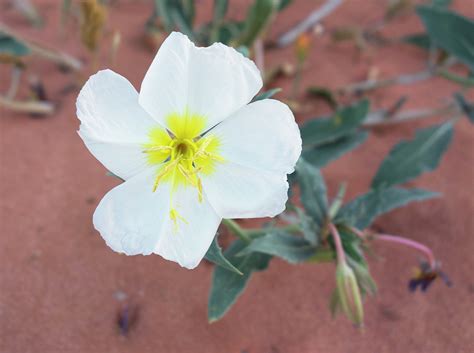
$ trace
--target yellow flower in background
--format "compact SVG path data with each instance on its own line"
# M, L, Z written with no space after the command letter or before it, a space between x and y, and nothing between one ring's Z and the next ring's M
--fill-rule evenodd
M80 92L77 101L77 115L81 122L79 134L90 151L107 169L126 181L106 194L95 211L93 219L95 227L113 250L130 255L156 253L187 268L195 268L207 252L222 218L241 218L272 217L284 211L288 191L287 174L291 173L301 152L301 137L292 113L286 105L271 98L248 104L263 85L260 74L254 63L235 50L220 43L204 48L197 48L185 35L174 32L165 40L145 76L139 94L125 78L109 70L101 71L91 77Z

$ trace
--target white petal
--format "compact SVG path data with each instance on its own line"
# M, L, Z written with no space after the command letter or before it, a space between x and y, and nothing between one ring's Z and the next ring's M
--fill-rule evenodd
M238 164L252 168L288 174L293 173L295 164L301 153L302 143L299 129L292 113L288 106L278 101L270 99L265 99L247 105L210 131L210 134L219 136L221 145L219 154L225 159Z
M146 159L142 151L142 144L147 141L147 135L151 127L158 125L138 103L138 93L128 80L110 70L103 70L90 77L82 89L77 99L77 115L81 122L79 134L90 151L106 168L123 179L127 179L137 174L146 167Z
M203 187L212 205L218 214L224 218L239 218L272 217L284 211L288 191L287 174L293 172L295 164L301 153L301 137L293 115L286 105L274 100L263 100L247 105L210 131L209 134L218 136L220 143L219 153L224 159L225 163L216 163L215 171L208 176L203 177Z
M193 188L180 188L173 193L172 204L187 223L179 220L176 228L169 216L170 207L170 187L168 183L160 184L154 193L152 190L156 173L150 168L113 189L102 199L94 214L94 226L113 250L129 255L157 253L166 259L177 262L183 267L192 268L197 266L207 251L214 237L221 219L214 211L207 201L198 202L197 190Z
M254 63L235 50L220 43L216 43L209 47L203 48L196 47L185 35L173 32L163 43L144 78L140 92L139 102L152 116L163 124L170 113L183 113L187 108L190 113L202 115L207 118L206 129L215 125L249 102L262 86L262 80L259 72Z
M248 168L232 162L227 162L218 166L212 174L202 178L203 188L212 206L222 218L248 218L273 217L284 211L286 202L288 198L288 184L286 174L264 171L257 169Z

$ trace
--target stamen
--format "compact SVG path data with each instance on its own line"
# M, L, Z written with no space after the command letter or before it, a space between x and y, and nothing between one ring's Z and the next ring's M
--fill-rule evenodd
M173 222L174 224L173 229L175 234L176 233L178 229L178 220L179 220L187 224L189 223L178 213L176 209L171 209L170 212L170 218Z
M155 146L142 150L142 153L159 152L166 151L170 151L173 149L169 146Z
M162 179L162 178L166 176L169 172L180 160L180 158L179 158L175 160L167 163L167 164L163 169L157 176L153 187L153 192L155 192L157 188L159 183Z

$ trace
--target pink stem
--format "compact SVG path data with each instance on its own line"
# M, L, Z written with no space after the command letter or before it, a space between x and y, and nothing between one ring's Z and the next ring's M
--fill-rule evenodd
M423 244L403 237L385 234L374 234L374 238L394 243L402 244L415 249L421 252L427 257L429 262L432 269L435 269L436 261L432 250ZM351 228L353 232L361 238L365 238L365 234L361 231L355 228Z
M338 263L341 264L345 263L345 255L341 241L340 235L337 229L334 224L330 223L329 224L329 228L331 233L334 240L334 244L336 249L337 259Z
M394 243L396 243L408 246L417 250L424 254L428 259L429 262L432 269L435 269L436 263L435 258L431 249L424 245L416 241L401 237L392 235L382 234L378 234L374 236L378 239Z

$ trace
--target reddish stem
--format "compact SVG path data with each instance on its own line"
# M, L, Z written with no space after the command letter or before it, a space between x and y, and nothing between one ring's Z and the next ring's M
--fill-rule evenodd
M403 237L385 234L374 234L373 236L377 239L383 240L389 242L401 244L412 248L424 254L427 258L429 262L432 269L436 269L436 261L433 253L431 249L425 245L416 241L408 239ZM363 238L365 237L365 234L358 229L352 228L352 231L360 237Z
M342 264L345 263L345 255L341 240L340 235L336 227L333 223L329 223L329 228L333 238L336 251L338 264Z

